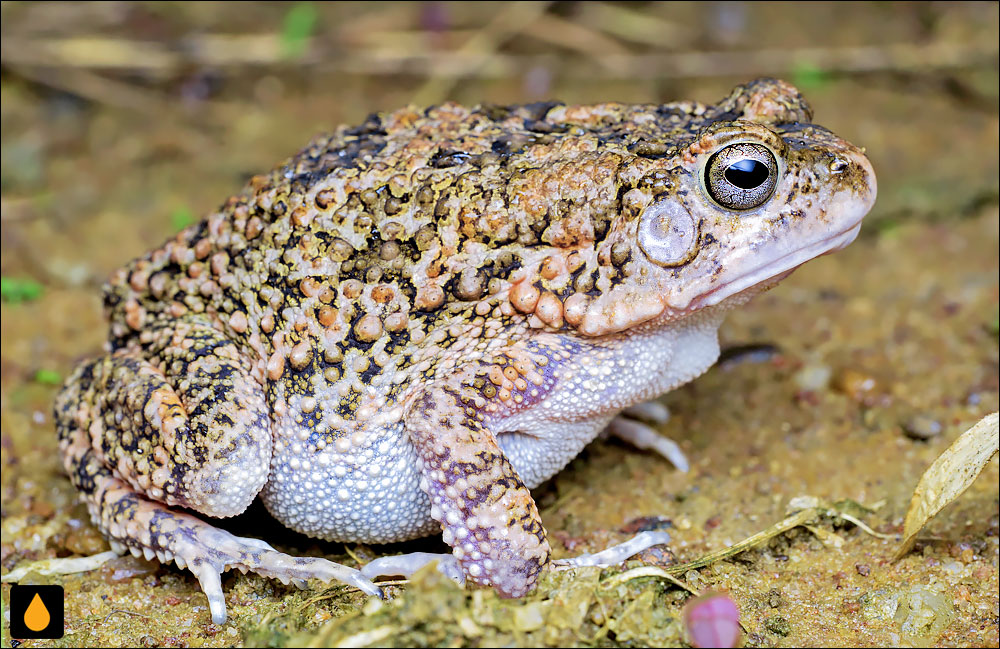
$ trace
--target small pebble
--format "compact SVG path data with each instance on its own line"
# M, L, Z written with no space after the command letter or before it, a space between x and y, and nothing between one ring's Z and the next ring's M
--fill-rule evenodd
M857 401L862 401L876 390L877 382L875 378L863 372L852 369L845 369L838 376L836 382L836 387L843 393Z
M52 504L44 500L33 499L29 507L29 511L33 514L45 519L51 518L54 514L55 510Z
M832 371L829 366L822 364L808 364L803 367L793 376L793 380L799 389L812 392L825 390L829 385L832 375Z
M623 534L634 534L647 531L652 531L671 528L673 525L671 519L660 516L643 516L631 520L624 525L620 530Z
M85 556L89 556L103 552L109 549L109 544L96 528L88 524L72 528L70 532L66 535L63 547L71 553Z
M911 439L920 440L927 440L937 436L942 432L942 425L936 420L924 415L915 415L902 423L902 428L905 435Z
M945 572L950 573L954 575L959 575L965 570L965 566L962 563L955 561L944 563L944 565L940 567Z

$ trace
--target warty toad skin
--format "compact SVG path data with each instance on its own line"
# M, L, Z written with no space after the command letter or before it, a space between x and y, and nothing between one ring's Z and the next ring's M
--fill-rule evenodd
M863 152L812 122L811 110L796 89L783 82L764 78L736 88L720 104L463 106L452 104L373 115L362 125L319 137L267 175L256 176L216 212L112 275L103 294L111 331L105 354L80 364L57 397L55 413L64 465L112 547L187 566L199 579L217 624L227 619L220 574L231 567L302 584L307 578L338 579L375 595L372 577L425 563L379 559L361 572L320 558L290 558L260 540L232 536L209 521L242 513L258 494L277 521L322 540L384 543L440 532L453 551L449 569L512 598L528 592L550 560L550 546L529 490L557 472L614 420L613 431L644 446L666 448L650 429L615 416L702 374L718 357L717 330L725 312L774 284L803 262L852 242L877 193L874 173Z

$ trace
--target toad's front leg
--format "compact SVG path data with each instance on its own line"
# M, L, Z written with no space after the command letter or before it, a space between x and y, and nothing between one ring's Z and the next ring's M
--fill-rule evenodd
M489 380L489 372L497 366L476 365L427 388L413 402L406 417L406 427L418 455L422 477L421 488L429 495L432 505L431 516L441 524L445 542L452 546L453 554L468 577L480 584L493 587L504 597L520 597L533 590L539 573L549 560L550 550L537 508L528 490L502 451L488 425L489 404L499 402L496 388Z
M533 590L539 572L547 566L612 566L651 546L669 542L667 533L644 532L631 540L598 553L550 563L550 550L535 504L510 459L518 462L539 483L548 473L530 465L532 461L546 466L553 473L600 430L608 420L600 418L578 425L547 421L536 435L523 436L505 447L511 457L499 446L491 425L536 406L552 392L557 383L547 356L516 350L492 364L476 363L428 387L414 399L404 421L419 458L423 490L431 497L431 516L442 525L444 539L453 549L453 556L420 553L376 559L362 569L363 576L410 575L431 561L438 561L441 572L461 582L465 575L475 582L495 588L503 597L520 597Z

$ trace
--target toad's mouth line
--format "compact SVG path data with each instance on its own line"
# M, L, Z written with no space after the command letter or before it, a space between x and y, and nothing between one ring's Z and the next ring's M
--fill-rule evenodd
M692 311L702 308L715 305L732 296L772 280L776 282L786 277L797 268L811 259L841 250L851 243L857 236L861 226L860 220L846 230L789 252L774 260L762 265L743 275L714 288L710 291L693 299L686 309Z

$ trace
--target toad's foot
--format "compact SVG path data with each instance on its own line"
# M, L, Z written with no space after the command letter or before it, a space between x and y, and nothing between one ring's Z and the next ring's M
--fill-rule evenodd
M300 588L306 588L308 579L318 579L324 582L336 580L354 587L370 595L381 597L381 590L357 570L321 558L309 557L295 557L276 551L268 544L257 539L236 536L195 520L203 526L197 532L201 537L191 541L189 546L182 548L194 560L185 560L182 555L166 555L166 559L173 558L180 567L187 566L196 576L209 601L213 622L222 625L227 618L225 601L221 586L221 573L234 567L244 573L249 571L263 576L277 579L283 583L292 583ZM132 547L133 555L138 552Z
M688 460L676 442L663 436L650 426L635 419L644 419L657 424L665 424L669 419L669 410L659 402L648 401L628 408L612 420L608 427L610 433L640 449L649 449L655 451L672 463L679 470L686 473L689 469Z
M368 579L383 576L402 576L408 579L416 572L425 566L436 561L438 571L459 584L464 584L465 576L460 563L454 555L448 554L428 553L419 552L408 554L384 557L372 561L361 568L361 574Z
M357 570L320 558L290 556L275 550L268 544L257 539L236 536L215 527L193 516L173 510L164 505L148 500L112 476L99 474L94 477L96 485L95 496L88 504L95 519L112 540L113 548L122 553L126 549L150 561L154 556L162 562L173 560L179 567L189 569L197 578L208 599L213 623L224 624L227 618L226 604L221 584L221 573L233 568L305 587L307 580L315 578L325 582L336 580L355 587L370 595L381 596L381 591Z
M213 623L224 624L227 618L225 601L221 586L221 573L234 567L244 573L251 572L305 588L309 579L318 579L324 582L336 580L359 589L368 594L381 597L381 591L357 570L321 558L307 557L295 557L276 551L268 544L257 539L236 536L202 523L203 528L197 531L203 538L192 541L185 549L187 556L195 558L187 560L181 555L172 555L168 552L158 558L168 560L172 558L180 567L188 567L196 576L209 601ZM138 555L138 551L133 545L132 552ZM152 555L145 547L142 552Z
M654 546L669 543L670 537L668 533L660 531L646 531L638 534L628 541L618 544L599 552L591 554L586 554L571 558L554 560L552 563L556 566L570 568L589 566L607 567L618 564L647 549Z
M193 516L172 510L164 505L145 499L119 480L109 476L98 476L97 503L91 509L102 528L110 535L113 549L122 552L127 549L136 556L155 557L162 562L173 560L180 568L188 568L197 578L208 600L214 624L226 623L226 599L222 592L222 573L233 568L245 573L250 572L304 588L308 579L318 579L325 582L336 580L357 588L370 595L381 596L381 591L357 570L316 557L293 557L276 550L262 540L237 536L213 526ZM109 521L107 512L114 511L114 521Z

